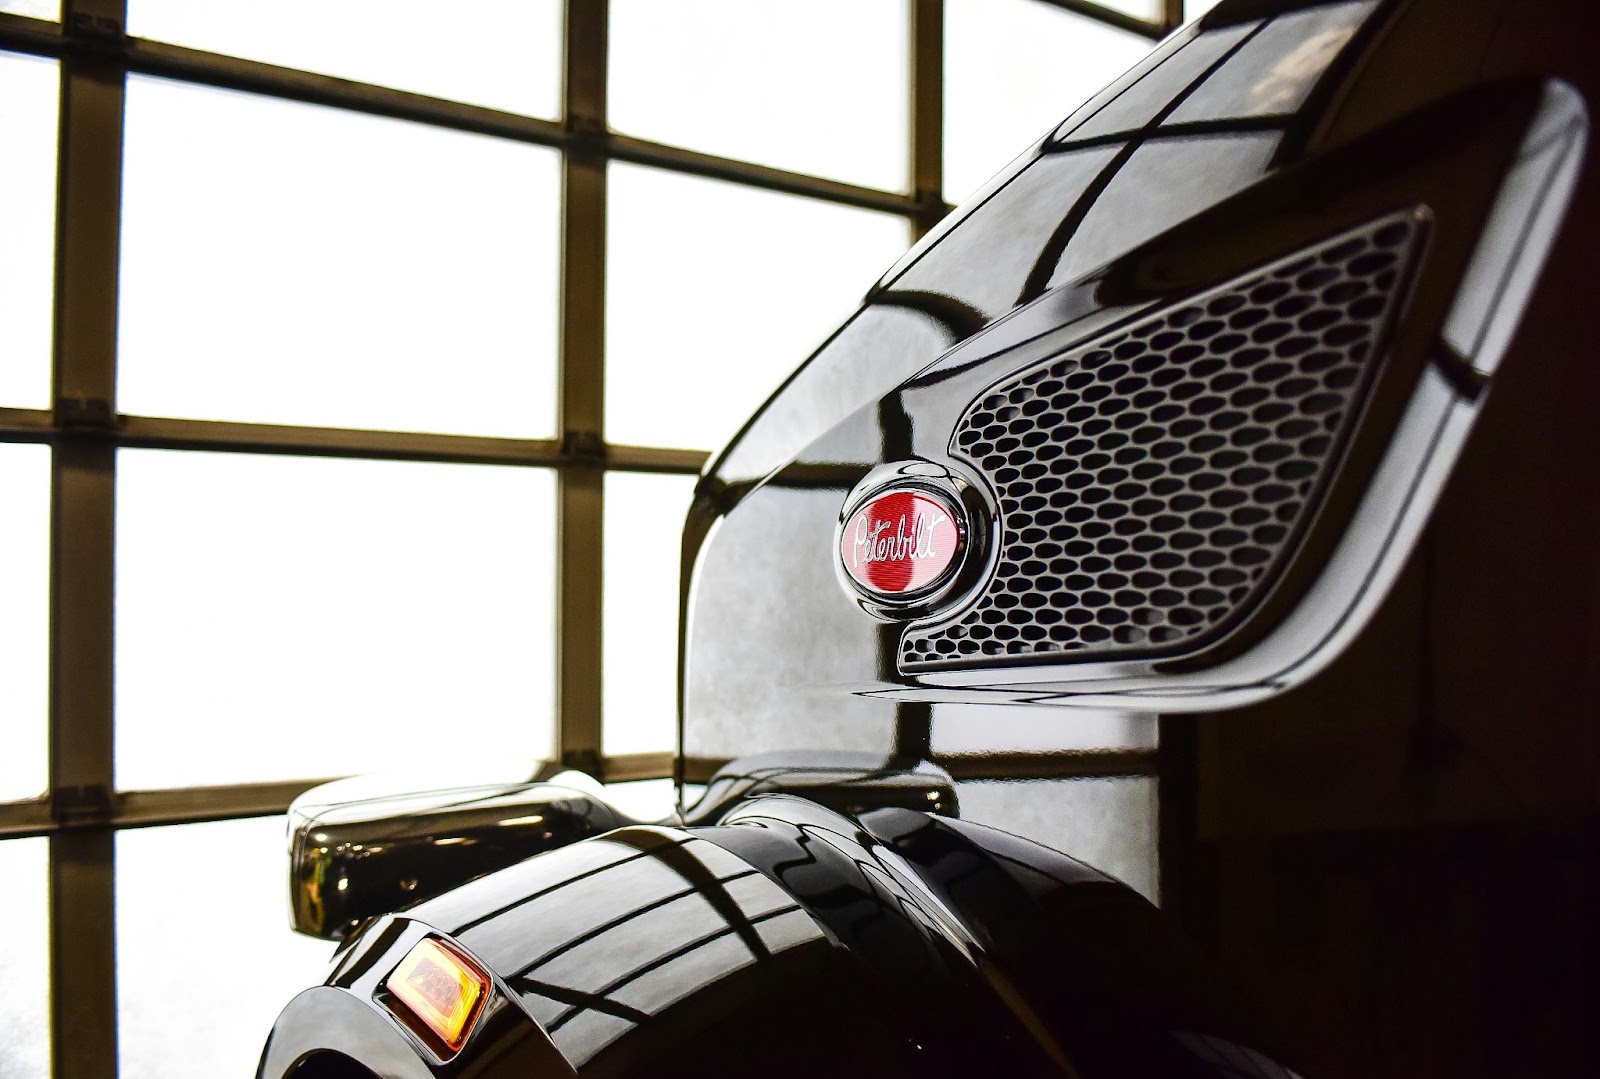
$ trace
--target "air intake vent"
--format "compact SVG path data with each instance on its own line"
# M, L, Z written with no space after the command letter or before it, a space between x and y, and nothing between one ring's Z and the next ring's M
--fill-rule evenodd
M1396 302L1420 228L1409 211L1374 222L998 383L967 408L952 437L951 452L976 467L991 485L1001 511L997 569L973 604L949 621L909 628L900 646L903 669L949 669L1011 661L1114 659L1190 648L1246 611L1282 566L1371 384L1383 328Z

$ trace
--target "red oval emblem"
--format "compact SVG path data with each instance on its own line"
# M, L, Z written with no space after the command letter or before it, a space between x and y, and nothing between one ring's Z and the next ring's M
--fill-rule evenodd
M846 572L859 586L886 597L919 592L942 581L956 564L963 538L955 505L926 491L902 489L881 494L864 503L847 521L840 535L839 554Z

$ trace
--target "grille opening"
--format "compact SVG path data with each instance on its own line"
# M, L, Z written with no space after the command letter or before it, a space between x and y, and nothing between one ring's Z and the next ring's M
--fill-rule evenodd
M992 660L1085 660L1180 647L1209 633L1247 606L1275 574L1360 400L1419 228L1413 215L1403 212L1353 231L1004 380L967 407L952 436L951 454L973 465L991 485L999 510L998 569L969 606L945 622L909 626L900 645L902 668L947 669L982 665Z

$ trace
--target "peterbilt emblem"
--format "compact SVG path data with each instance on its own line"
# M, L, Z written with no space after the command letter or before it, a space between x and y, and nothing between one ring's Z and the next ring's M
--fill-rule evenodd
M839 535L839 556L846 574L861 589L880 599L917 597L947 580L958 566L966 531L960 510L954 502L923 488L898 488L875 495L849 517Z

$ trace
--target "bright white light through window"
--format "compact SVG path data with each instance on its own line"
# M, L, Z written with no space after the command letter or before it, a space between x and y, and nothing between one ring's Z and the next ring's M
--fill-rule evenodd
M555 117L559 112L562 47L562 16L560 0L457 0L443 7L434 0L277 0L268 5L238 0L128 0L128 33L208 51L534 116Z
M7 928L7 943L0 955L0 1076L48 1076L51 1052L48 887L48 840L44 838L0 839L0 920Z
M339 775L485 756L545 758L553 751L554 475L543 469L133 450L119 457L116 652L116 778L119 788L153 788Z
M119 407L127 413L286 424L537 437L554 433L558 167L554 150L414 124L143 77L129 77L120 299Z
M55 21L59 19L60 4L56 0L0 0L0 11L25 16Z
M0 170L0 203L8 210L0 256L0 407L49 408L50 388L59 76L57 62L13 53L0 53L0 146L4 146L5 164Z
M4 507L4 523L0 530L0 599L4 606L4 617L0 617L0 738L0 802L39 796L46 788L48 684L49 546L50 449L41 445L0 444L0 507Z
M670 751L676 744L678 616L680 538L696 477L612 472L605 478L603 751L608 755Z
M1159 23L1162 16L1162 0L1096 0L1102 5L1151 23Z
M612 165L609 186L607 333L607 439L615 443L717 449L854 308L877 278L908 245L907 225L899 217L640 167Z
M118 952L118 1073L121 1079L200 1079L253 1075L268 1033L281 1010L296 993L323 980L333 951L332 943L298 935L289 928L284 827L281 816L121 831L116 836L116 928ZM216 969L218 937L198 929L220 917L227 921L227 962L235 977L197 977L197 972ZM188 1015L198 1020L185 1023L180 1046L172 1038L173 1017Z
M611 0L609 29L610 123L616 130L659 142L876 187L900 190L907 184L907 4L902 0L815 0L801 5L772 0Z
M1155 45L1150 39L1035 0L948 0L946 7L944 186L946 200L959 203L1081 105L1143 57Z

